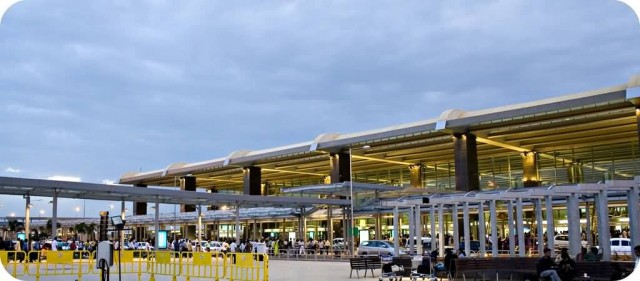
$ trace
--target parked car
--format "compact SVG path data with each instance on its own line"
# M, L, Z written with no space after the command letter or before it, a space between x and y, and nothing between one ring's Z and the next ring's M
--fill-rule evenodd
M611 254L614 255L631 255L632 251L631 242L629 238L611 238L610 240Z
M567 235L556 235L554 238L554 247L557 249L565 248L569 248L569 236ZM588 242L584 240L581 241L581 246L587 248L588 246Z
M471 253L476 253L480 251L480 241L476 240L472 240L471 242L470 240L470 247ZM465 242L463 241L459 243L459 252L461 252L465 250ZM490 249L485 243L485 250Z
M359 246L357 251L357 255L371 255L390 256L394 256L394 246L390 242L382 240L370 240L368 241L364 241L360 242L360 246ZM399 249L399 255L403 255L407 253L407 251L404 247Z
M209 251L214 252L222 252L223 248L223 246L221 242L216 241L212 241L208 242Z

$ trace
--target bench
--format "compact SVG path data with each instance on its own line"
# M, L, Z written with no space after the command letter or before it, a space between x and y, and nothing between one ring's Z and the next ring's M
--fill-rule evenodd
M367 257L358 257L349 259L351 269L350 276L351 279L352 277L353 270L356 270L357 276L359 279L359 270L364 270L365 272L364 278L367 274L367 270L371 270L373 277L374 273L374 269L381 269L382 263L380 257L376 256L369 256Z
M621 271L626 273L630 273L633 269L633 262L614 262L600 261L598 262L576 262L576 268L575 273L576 277L582 276L586 273L590 278L592 280L610 280L616 271Z

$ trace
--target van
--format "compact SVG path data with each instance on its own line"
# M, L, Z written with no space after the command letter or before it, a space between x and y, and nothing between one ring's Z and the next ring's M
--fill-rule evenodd
M614 255L631 255L631 243L629 238L611 238L610 240L611 254Z

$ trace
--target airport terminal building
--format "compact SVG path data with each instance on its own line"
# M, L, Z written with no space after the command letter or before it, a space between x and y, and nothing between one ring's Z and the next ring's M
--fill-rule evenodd
M176 231L187 237L195 237L199 217L204 225L202 236L214 239L239 236L248 238L271 237L282 239L329 239L354 235L356 239L382 239L402 235L420 236L435 233L452 233L456 244L461 239L471 240L490 235L495 238L510 237L522 241L525 235L542 236L543 232L585 233L592 246L612 235L629 235L635 244L640 244L638 225L638 185L635 180L640 174L640 76L634 76L622 85L513 105L476 111L448 110L431 119L374 130L342 134L324 132L311 141L256 151L238 150L214 159L193 163L157 164L163 169L123 174L119 183L137 188L178 187L183 191L275 197L350 199L351 206L296 206L271 204L261 208L215 202L203 202L197 205L181 204L179 214L160 218L160 229L177 224ZM154 228L148 202L136 202L130 222L135 225L138 238L153 236ZM572 251L579 244L572 240Z

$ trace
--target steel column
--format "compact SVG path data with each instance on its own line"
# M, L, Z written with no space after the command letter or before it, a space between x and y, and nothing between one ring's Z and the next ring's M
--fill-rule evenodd
M465 256L469 257L471 252L470 251L470 240L471 242L470 229L469 208L469 202L464 201L463 206L463 218L464 240L464 252Z
M637 213L640 211L638 206L639 200L639 192L638 183L636 180L636 185L630 188L631 189L627 192L628 196L628 203L629 223L631 243L631 248L639 244L640 244L640 222L638 221L640 217Z
M485 258L486 254L486 227L484 215L484 201L480 201L478 205L478 239L480 243L480 256Z
M497 229L497 219L496 200L491 200L490 203L491 231L492 256L493 257L498 257L499 253L498 252L498 244L501 242L498 240Z
M509 241L509 251L510 257L514 257L515 255L515 230L513 212L513 202L508 200L507 205L508 222L509 234L508 233Z
M439 250L438 252L439 256L444 257L444 233L444 204L440 204L439 206L438 221L438 232L439 230L438 239L438 244Z
M580 219L578 197L577 193L572 193L568 196L567 209L568 230L569 244L569 255L575 255L581 251L581 242Z
M517 225L518 243L518 249L519 249L518 253L520 257L524 257L525 256L526 248L524 238L524 222L523 211L522 198L517 198L516 201L516 221Z
M603 245L610 245L609 213L608 210L608 196L606 190L600 190L596 197L596 205L598 216L598 235L600 248L602 251L602 261L611 261L611 251L610 247L603 247Z
M551 249L551 256L554 257L555 255L554 247L555 247L554 243L555 231L554 223L553 208L553 200L552 196L546 196L545 198L546 210L547 232L547 248Z
M397 205L393 210L393 215L394 231L394 235L393 239L394 245L394 256L398 257L399 253L399 211Z
M544 230L543 226L542 209L542 199L536 199L534 200L536 212L536 217L537 233L536 238L538 243L536 244L538 245L537 250L539 255L543 253L544 247Z
M435 205L431 205L429 206L430 210L430 219L429 217L430 223L430 229L429 233L431 238L431 251L435 251L438 242L436 232L436 224L435 219L436 221L436 214Z
M455 205L452 205L452 214L453 234L453 241L454 251L459 251L459 241L460 236L459 232L458 215L457 204L453 204Z
M414 217L415 221L415 234L417 238L417 242L416 249L418 255L422 255L423 251L422 236L422 224L423 226L421 219L422 219L421 214L421 208L418 204L414 209L415 213Z

